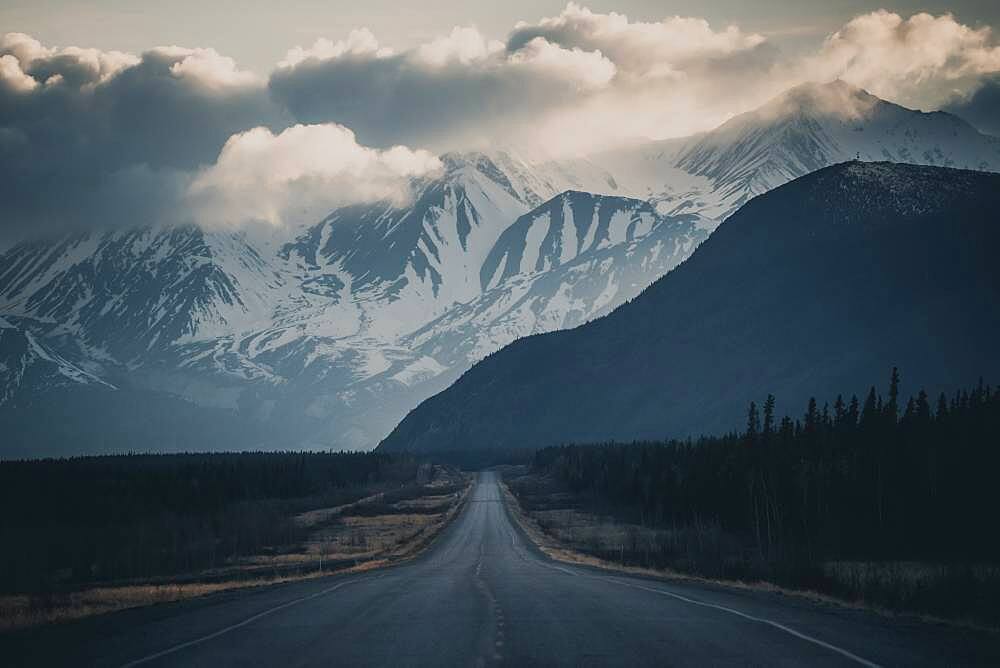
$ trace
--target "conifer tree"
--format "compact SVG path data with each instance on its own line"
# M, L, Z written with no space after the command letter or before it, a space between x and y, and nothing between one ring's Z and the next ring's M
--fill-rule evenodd
M893 423L898 419L898 406L900 379L897 367L893 367L890 382L888 401L885 408L887 415Z
M842 395L838 394L834 404L834 426L839 430L843 428L847 417L847 410L844 403Z
M755 402L751 401L749 406L748 413L746 433L746 437L751 443L755 441L759 431L759 420L760 420L757 406Z
M943 391L939 396L937 404L937 408L935 418L939 421L943 420L947 415L949 411L947 398Z
M763 433L765 437L771 436L774 430L774 424L775 398L773 394L768 394L764 405L763 414Z

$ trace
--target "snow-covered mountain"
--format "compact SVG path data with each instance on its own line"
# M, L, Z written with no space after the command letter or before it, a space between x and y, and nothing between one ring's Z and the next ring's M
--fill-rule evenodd
M858 158L865 161L887 161L1000 172L1000 139L981 133L957 116L942 112L924 113L887 102L843 81L806 84L791 89L757 109L734 117L712 131L689 137L633 146L572 162L571 172L580 176L578 188L605 193L604 170L614 175L615 193L649 200L665 213L697 213L718 224L750 198L820 168Z
M468 363L479 359L516 339L536 333L574 327L603 314L637 295L649 282L650 277L663 275L688 256L707 235L702 219L696 215L662 216L646 201L569 190L519 218L500 237L480 270L481 295L468 303L458 305L403 340L410 348L464 370Z
M718 208L712 212L724 215L740 206L751 197L768 191L793 179L826 166L858 158L865 161L885 161L990 171L1000 171L1000 141L983 135L958 117L942 112L923 113L884 101L860 89L838 80L828 84L806 84L792 89L757 110L735 117L682 150L677 157L675 165L693 175L709 178Z
M271 433L265 447L361 447L373 445L418 401L475 360L427 355L405 337L483 294L482 268L508 226L555 193L565 182L506 153L443 155L446 170L440 179L414 183L414 198L407 207L382 203L341 208L286 242L261 245L239 232L186 227L167 229L138 228L77 235L60 241L21 244L0 257L0 310L11 323L5 341L16 335L30 350L67 349L80 352L80 379L128 391L159 392L250 419L291 425L286 435ZM26 382L5 379L0 407L26 391ZM62 378L70 379L75 364L51 351L38 359L60 361ZM544 325L533 315L497 345ZM438 337L422 337L431 349ZM220 447L246 447L259 444L229 444ZM15 359L6 367L21 368Z
M413 183L413 199L405 206L386 202L345 207L285 238L254 239L239 231L190 227L121 229L17 246L0 256L0 412L18 404L18 397L42 397L53 387L103 391L180 399L224 417L247 442L170 443L171 448L319 447L370 448L419 402L444 388L478 360L520 337L576 326L610 312L684 260L725 215L749 197L816 168L856 156L996 170L1000 164L1000 145L951 115L910 111L837 83L796 88L762 108L697 137L625 147L587 159L531 164L507 152L446 154L441 176ZM149 434L135 449L156 449L161 434Z
M0 306L1 312L31 319L55 328L46 335L73 337L89 348L95 358L108 357L124 362L146 355L160 344L199 338L210 338L235 329L247 328L268 318L270 298L283 279L241 234L209 234L194 226L166 230L142 229L76 235L55 243L36 242L19 245L7 252L0 263Z
M41 341L39 336L27 330L19 328L15 323L0 317L0 406L25 391L38 394L57 388L79 386L92 386L115 389L112 385L102 380L96 375Z
M995 210L1000 204L1000 175L936 167L851 161L814 172L757 197L724 222L688 260L614 312L577 328L528 337L479 362L451 386L411 411L379 448L389 451L482 450L547 447L555 444L694 437L738 430L746 419L747 404L770 394L787 403L813 396L832 396L877 383L896 364L914 388L925 387L932 397L1000 372L995 342L1000 334L1000 269L994 259L1000 243Z

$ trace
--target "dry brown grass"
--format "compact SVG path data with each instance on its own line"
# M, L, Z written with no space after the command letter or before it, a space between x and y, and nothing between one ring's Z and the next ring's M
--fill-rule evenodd
M448 504L453 501L451 493L443 495L431 495L425 496L415 499L402 500L395 505L401 509L421 509L434 508Z
M933 586L953 575L948 565L913 561L886 561L882 562L862 561L830 561L823 564L824 575L855 590L862 590L869 586L877 586L881 583L891 582L894 588L900 589L903 595ZM976 564L968 566L968 575L975 580L983 583L1000 579L1000 566L992 564Z
M305 526L316 526L302 550L279 554L256 555L241 559L232 568L203 573L202 576L232 575L232 579L208 583L192 582L99 587L58 595L39 596L19 595L0 596L0 631L71 620L125 609L198 597L229 590L242 589L316 578L336 573L363 572L413 558L428 547L461 509L472 485L467 485L463 492L451 495L432 495L409 501L427 500L431 508L449 499L451 503L445 512L433 514L396 512L385 515L340 517L344 509L380 496L369 497L353 504L303 513L295 518ZM247 572L272 567L304 567L298 572L266 577L247 577ZM329 564L352 560L352 565L331 569Z
M967 619L947 619L932 615L908 613L873 605L861 600L849 600L810 590L785 588L763 580L754 581L726 580L701 577L667 569L655 569L626 565L601 559L574 549L562 539L569 537L580 537L584 533L608 530L608 519L574 510L547 510L532 512L526 511L506 484L501 482L502 493L514 519L534 543L550 558L571 565L583 565L615 573L625 573L670 582L688 582L743 590L769 592L825 605L872 612L887 617L902 617L919 619L923 621L995 633L1000 632L998 628ZM836 562L829 565L844 578L878 578L896 574L900 569L891 565L850 562ZM910 568L911 564L899 563L900 567L913 579L915 586L938 574L935 568ZM625 527L620 526L612 531L608 540L611 545L629 532Z
M362 498L350 503L337 506L315 509L298 514L293 519L298 526L307 528L328 522L340 515L345 511L360 505L373 502L383 495L379 493Z
M223 591L258 587L288 582L312 579L331 574L327 572L315 571L301 574L210 583L186 583L155 585L133 585L118 587L97 587L53 597L42 598L23 595L0 596L0 630L9 630L48 623L68 621L110 612L160 603L179 601L203 596ZM362 572L385 565L386 561L373 560L343 569L337 573Z

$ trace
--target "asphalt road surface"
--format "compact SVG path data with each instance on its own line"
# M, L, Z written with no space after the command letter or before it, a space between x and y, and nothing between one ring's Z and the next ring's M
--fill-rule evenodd
M200 599L121 612L69 624L0 637L0 665L203 666L403 666L410 665L481 666L499 665L810 666L1000 665L1000 643L995 635L808 602L794 597L632 577L553 562L536 549L509 517L494 472L483 472L462 514L419 559L383 570L215 595Z

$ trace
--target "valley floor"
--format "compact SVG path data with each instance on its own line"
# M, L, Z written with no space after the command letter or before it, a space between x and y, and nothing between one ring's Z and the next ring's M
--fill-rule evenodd
M695 582L748 590L767 591L847 608L872 610L888 616L909 615L932 621L1000 633L996 623L970 616L925 609L927 594L937 592L948 596L949 585L958 577L973 578L986 591L1000 581L1000 566L989 564L957 565L911 561L829 560L785 582L772 581L765 574L769 564L756 564L756 575L744 556L749 551L735 536L724 533L716 524L688 527L651 527L627 519L627 509L612 507L571 491L547 476L520 466L506 468L502 488L515 519L544 553L554 560L658 579ZM780 571L783 564L771 565L771 570ZM951 589L951 598L957 596L957 589Z
M456 515L470 487L471 478L451 469L435 467L430 481L387 492L381 491L342 505L316 508L296 514L291 520L305 540L271 546L249 555L228 560L226 565L177 575L36 593L0 594L0 631L82 618L140 606L184 600L215 593L320 577L334 573L364 572L413 557L428 545Z
M8 665L183 666L290 665L300 666L511 665L743 666L747 665L878 666L996 665L1000 660L1000 639L992 634L911 620L891 619L865 612L757 591L737 590L693 582L666 582L551 561L511 519L511 508L494 471L481 472L455 522L419 557L386 569L216 595L1 635L0 654Z

